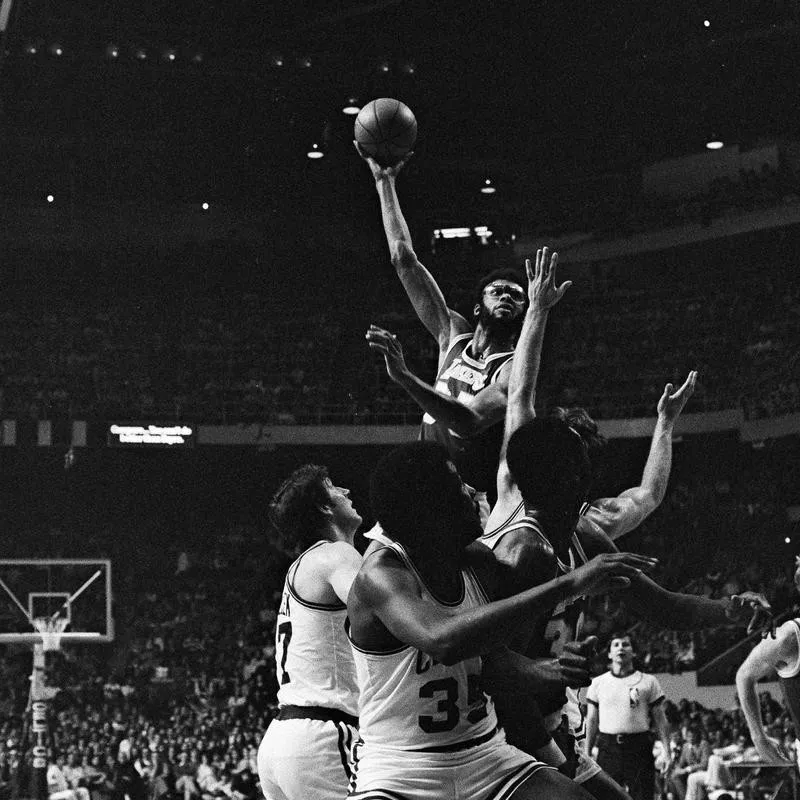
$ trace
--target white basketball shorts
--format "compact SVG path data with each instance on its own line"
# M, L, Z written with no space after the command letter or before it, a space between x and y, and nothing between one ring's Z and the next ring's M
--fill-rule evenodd
M472 800L503 800L539 770L551 768L507 743L503 732L499 731L491 740L483 744L454 752L438 753L411 751L371 749L360 740L353 748L353 776L348 800L393 800L411 798L415 800L441 800L448 797L468 797Z
M353 743L358 739L358 729L347 723L309 719L275 719L270 724L260 744L257 760L261 788L266 800L344 800L351 775L351 752Z

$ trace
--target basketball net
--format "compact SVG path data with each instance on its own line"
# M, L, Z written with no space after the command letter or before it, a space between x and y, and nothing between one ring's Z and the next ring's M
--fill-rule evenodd
M41 637L41 646L43 652L50 652L60 650L60 645L61 637L69 622L68 617L36 617L31 620L34 626Z

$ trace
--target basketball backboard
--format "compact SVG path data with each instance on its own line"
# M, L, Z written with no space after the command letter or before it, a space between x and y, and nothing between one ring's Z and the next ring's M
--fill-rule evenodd
M0 559L0 643L38 643L43 639L33 620L60 619L65 627L60 639L61 644L99 642L109 642L113 640L111 564L109 560L71 559Z

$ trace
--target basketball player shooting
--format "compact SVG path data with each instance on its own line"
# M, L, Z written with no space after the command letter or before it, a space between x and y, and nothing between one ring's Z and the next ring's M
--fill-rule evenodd
M380 199L383 223L393 265L419 319L438 343L439 355L435 388L404 373L400 383L424 411L421 439L442 442L457 465L464 480L480 492L493 494L505 412L510 364L527 303L523 276L515 270L497 270L484 276L476 285L471 322L448 306L438 284L416 255L407 223L401 209L396 190L396 178L411 157L410 152L394 166L382 167L355 142L356 149L370 167ZM367 335L368 340L378 335L372 327Z

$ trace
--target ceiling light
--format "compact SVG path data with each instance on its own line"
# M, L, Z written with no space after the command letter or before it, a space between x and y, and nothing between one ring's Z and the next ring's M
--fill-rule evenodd
M723 148L724 144L720 139L713 138L706 143L706 148L710 150L718 150Z
M342 111L345 115L354 116L358 114L361 108L359 101L356 97L351 96L347 100L343 106Z
M492 179L486 178L483 185L480 190L481 193L486 194L494 194L496 191L496 189L491 180Z
M308 159L320 159L324 157L324 153L320 149L318 143L313 143L307 154Z

